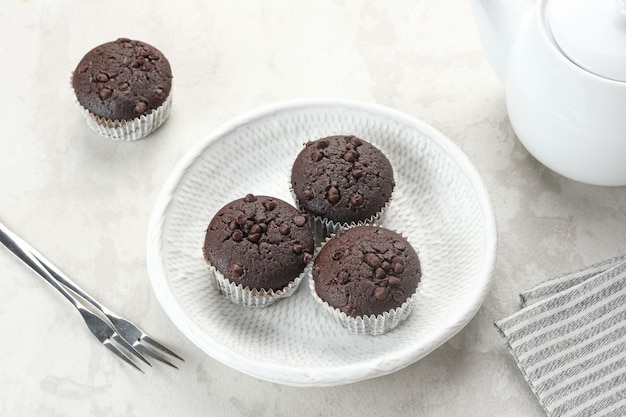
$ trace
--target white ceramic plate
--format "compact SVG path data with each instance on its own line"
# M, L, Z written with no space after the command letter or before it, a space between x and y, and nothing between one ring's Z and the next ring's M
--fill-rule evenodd
M446 341L466 325L481 306L489 287L496 254L496 228L490 201L479 176L467 158L452 142L430 126L404 114L381 106L334 99L308 99L271 105L239 117L218 129L181 161L164 186L154 209L149 230L147 255L149 272L156 296L171 319L189 339L213 358L246 374L278 383L297 386L329 386L350 383L394 372L420 359ZM226 203L249 193L274 196L292 203L288 185L291 165L304 142L333 134L354 134L375 144L387 155L393 166L396 183L392 203L381 225L404 234L420 254L423 270L421 289L413 314L396 329L382 336L353 336L334 324L314 302L305 281L295 295L265 309L244 308L227 302L210 284L202 252L205 230L214 213Z

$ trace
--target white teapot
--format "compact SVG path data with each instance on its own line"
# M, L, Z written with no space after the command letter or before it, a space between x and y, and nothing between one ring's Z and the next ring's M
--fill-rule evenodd
M504 82L507 109L512 126L519 139L528 151L547 167L566 177L589 184L612 186L626 186L626 0L539 0L532 2L525 0L472 0L475 17L483 45L497 75Z

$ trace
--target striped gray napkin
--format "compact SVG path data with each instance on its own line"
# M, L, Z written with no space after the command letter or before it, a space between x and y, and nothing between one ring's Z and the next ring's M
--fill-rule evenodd
M509 350L526 380L549 417L619 417L626 416L626 255L588 266L580 270L562 275L521 294L522 309L516 313L495 323L508 345Z

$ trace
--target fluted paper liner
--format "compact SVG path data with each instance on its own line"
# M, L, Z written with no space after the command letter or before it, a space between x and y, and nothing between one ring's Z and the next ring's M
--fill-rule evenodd
M149 113L130 120L114 120L101 117L94 114L80 104L77 99L73 87L71 87L74 95L75 101L82 111L84 119L92 130L102 136L112 140L121 141L132 141L144 138L161 126L169 117L172 99L172 90L168 95L164 103ZM71 85L71 76L70 78L70 87Z
M315 215L308 211L296 196L290 181L289 184L289 189L298 210L308 215L309 225L316 239L316 244L318 244L331 235L338 232L339 230L346 229L358 226L375 225L380 221L388 209L393 199L393 191L390 198L379 211L368 218L362 220L349 222L337 222L322 216Z
M331 320L349 331L349 333L357 335L370 335L375 336L384 334L394 329L404 321L413 311L421 281L418 285L415 292L409 297L397 308L375 315L352 317L343 312L338 308L331 306L318 295L315 289L315 283L312 274L312 265L311 263L309 285L311 293L316 301L329 316ZM327 237L323 243L316 251L316 256L326 242L335 237L335 232L331 236Z
M209 276L216 289L230 301L247 307L266 307L281 299L289 297L296 291L303 279L307 274L313 262L308 263L303 272L296 277L283 288L277 291L244 287L229 280L209 262L207 261L209 268Z
M114 140L125 141L131 141L141 139L147 136L161 126L167 119L169 115L171 104L171 92L164 103L150 113L128 121L122 120L112 120L103 118L95 115L83 107L83 115L89 127L101 136Z

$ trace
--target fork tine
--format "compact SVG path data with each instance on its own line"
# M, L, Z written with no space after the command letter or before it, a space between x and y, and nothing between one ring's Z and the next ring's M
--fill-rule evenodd
M136 347L127 342L124 338L119 335L119 333L115 333L112 337L114 340L131 353L133 354L143 362L149 366L152 367L152 365L142 354Z
M145 334L141 336L141 340L146 342L150 344L168 354L184 362L184 359L166 347L149 336Z
M134 350L150 356L177 369L179 369L160 355L162 352L178 359L184 362L184 360L178 355L152 338L136 325L128 320L115 314L108 310L104 309L106 315L113 324L117 331L120 337L133 346ZM158 353L156 349L162 351Z
M155 359L174 368L178 370L179 368L175 365L164 358L155 352L150 348L144 345L140 344L136 346L137 350L141 351L142 353L146 354Z
M122 352L107 339L103 343L103 345L124 361L129 364L142 373L146 373L132 361Z

